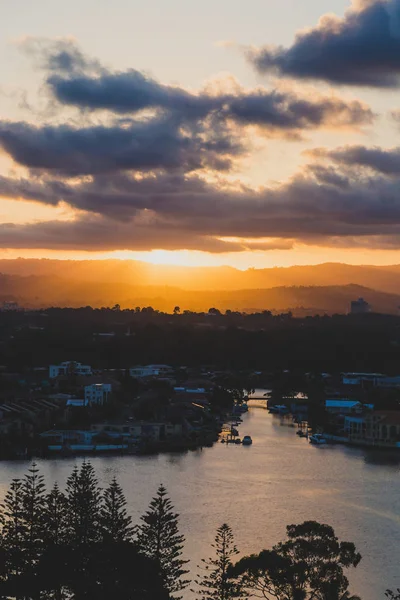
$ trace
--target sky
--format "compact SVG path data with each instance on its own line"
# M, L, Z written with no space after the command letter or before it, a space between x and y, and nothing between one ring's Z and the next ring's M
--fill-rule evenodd
M71 0L67 3L56 0L0 0L0 107L0 257L109 258L135 258L163 264L208 265L228 264L239 268L281 266L337 261L358 264L400 263L400 0L204 0L200 3L183 0L113 0Z

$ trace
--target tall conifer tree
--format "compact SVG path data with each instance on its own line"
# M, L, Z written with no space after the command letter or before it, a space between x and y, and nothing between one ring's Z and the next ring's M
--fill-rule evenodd
M99 540L99 525L100 513L101 491L99 487L95 472L91 464L85 461L82 465L80 471L76 466L67 481L66 489L67 505L67 525L68 531L67 536L70 544L78 547L87 546L94 543Z
M184 544L184 536L179 533L178 524L179 515L174 512L174 508L163 485L159 486L156 496L152 500L147 511L141 518L142 522L138 529L138 544L140 551L158 564L166 587L170 594L175 594L188 586L189 580L183 579L188 572L184 567L189 561L182 559L182 552Z
M115 477L114 477L111 483L103 492L102 503L100 510L100 524L103 541L108 542L125 542L131 540L133 535L132 518L127 514L126 507L126 500L123 492Z
M19 575L23 572L25 563L23 546L25 537L25 527L23 517L23 505L22 482L20 479L13 479L9 489L6 494L1 509L1 524L2 532L1 536L4 554L4 559L5 563L4 570L8 576Z
M45 526L45 540L47 545L58 546L64 543L66 539L67 519L67 500L65 496L60 490L56 481L51 490L46 496L43 508L43 515Z
M204 566L204 573L194 582L198 585L197 596L204 600L230 600L236 598L243 598L243 587L237 579L230 577L229 569L232 567L232 558L237 555L238 551L234 543L234 537L232 531L228 524L224 524L218 528L214 544L211 545L215 550L215 557L202 561Z
M45 486L43 476L39 474L39 469L34 461L27 472L24 476L21 489L22 499L22 517L24 525L23 545L25 552L25 557L27 562L32 569L39 559L44 546L44 527L43 510L45 499Z

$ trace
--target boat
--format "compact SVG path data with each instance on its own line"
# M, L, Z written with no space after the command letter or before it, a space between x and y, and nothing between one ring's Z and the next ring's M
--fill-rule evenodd
M245 445L251 445L252 443L252 437L247 435L243 437L242 444Z
M268 407L268 409L269 413L273 414L277 414L284 415L289 414L290 411L286 405L273 405L275 406Z
M313 444L318 445L327 444L327 441L325 437L321 434L316 433L316 434L311 435L309 439L310 443Z
M307 432L304 431L300 429L295 433L300 437L307 437Z

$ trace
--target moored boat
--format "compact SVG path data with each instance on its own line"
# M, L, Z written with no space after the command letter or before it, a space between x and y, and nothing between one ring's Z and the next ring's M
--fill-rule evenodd
M320 445L327 444L327 441L325 437L321 434L316 433L316 434L311 435L309 439L310 443L316 445Z

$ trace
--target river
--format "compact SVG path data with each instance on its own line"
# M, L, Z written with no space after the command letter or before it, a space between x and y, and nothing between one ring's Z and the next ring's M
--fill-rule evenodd
M176 509L181 515L180 526L187 539L186 553L194 573L201 558L208 558L216 528L225 521L234 529L236 542L241 554L255 552L268 547L284 538L286 524L314 520L331 524L341 539L355 542L364 559L350 577L352 591L359 594L363 600L384 600L384 589L400 587L400 497L399 490L400 456L340 446L315 447L297 436L294 429L283 424L279 417L270 415L260 406L252 406L240 427L240 435L252 435L253 445L249 447L221 444L188 453L152 456L92 457L101 485L106 485L115 474L124 488L131 514L137 523L160 483L166 486ZM39 460L39 466L48 483L56 481L63 485L75 462L80 463L80 459ZM0 462L0 495L3 496L12 478L23 476L29 463L21 462Z

